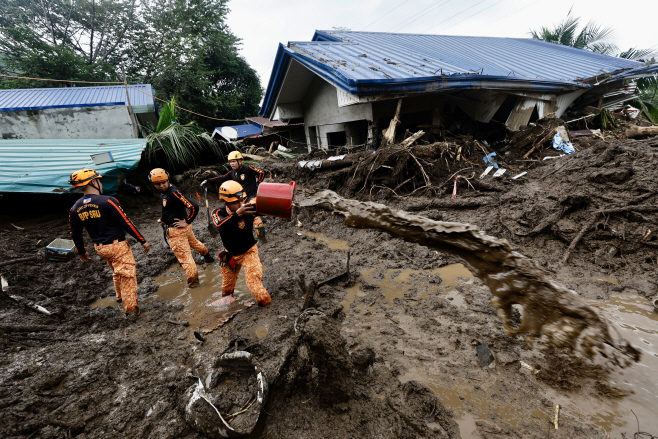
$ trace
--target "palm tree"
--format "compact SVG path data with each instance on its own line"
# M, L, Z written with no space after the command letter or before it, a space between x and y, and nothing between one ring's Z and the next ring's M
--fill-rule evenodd
M645 49L631 48L626 51L620 52L618 46L608 40L614 35L614 30L610 27L604 27L597 23L591 21L581 28L581 17L572 16L572 10L570 10L565 20L551 28L542 27L538 30L530 30L530 34L532 38L548 42L572 47L612 56L638 61L647 61L655 55L655 51L651 49Z
M598 24L593 22L589 22L579 30L581 17L572 16L570 10L565 20L551 28L542 27L538 30L531 30L530 34L535 39L591 51L608 55L612 55L618 51L617 46L605 40L611 37L614 32L612 28L605 28Z
M192 166L203 151L207 149L220 157L224 155L218 143L213 140L211 136L193 122L182 125L176 121L176 106L175 99L174 97L168 102L161 109L157 128L147 135L146 159L153 164L157 161L157 151L163 151L169 168L176 169Z
M542 27L538 30L529 30L532 38L552 43L559 44L603 54L651 64L655 62L656 52L652 49L639 49L635 47L622 52L614 43L608 41L615 32L611 27L603 27L599 24L591 21L581 28L581 18L572 16L570 10L565 20L551 28ZM654 121L658 121L658 79L654 77L637 80L639 95L632 103L648 113Z

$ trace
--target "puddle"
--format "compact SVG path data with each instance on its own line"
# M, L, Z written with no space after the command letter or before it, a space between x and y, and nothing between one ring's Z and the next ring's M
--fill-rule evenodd
M403 298L413 287L421 292L415 299L419 300L428 297L431 292L439 293L448 290L453 290L447 295L452 298L454 305L466 307L464 300L454 286L469 282L473 279L473 275L463 264L459 263L428 270L415 270L410 268L402 269L387 269L381 277L375 268L360 271L360 278L371 284L378 286L390 304L395 298ZM344 310L348 308L356 297L363 297L368 295L360 290L360 280L355 285L346 289L347 297L342 303ZM430 283L426 275L439 276L442 280L441 284Z
M104 297L97 300L90 305L90 307L95 308L99 308L116 307L121 305L116 302L116 301L114 297L114 290L111 290L112 297Z
M165 273L157 277L153 283L159 286L158 290L139 303L147 303L154 300L163 300L182 305L185 307L183 318L187 319L191 327L195 328L206 322L208 316L218 311L225 311L237 308L247 302L255 300L247 287L243 271L240 272L234 293L236 301L227 306L221 307L209 307L208 304L222 297L222 291L221 287L222 281L221 268L218 263L203 265L198 265L198 270L200 283L199 287L190 289L187 285L185 274L183 269L178 263L174 263ZM119 305L115 302L112 289L112 296L99 299L90 306L100 308Z
M269 332L268 328L265 326L259 326L255 331L257 337L260 339L264 338Z
M619 284L619 280L613 278L601 277L591 277L587 279L597 281L604 282L612 284Z
M300 233L306 236L315 238L316 240L320 241L326 245L329 249L336 250L342 250L346 251L349 250L348 241L334 239L326 236L321 233L317 233L308 231L304 231Z
M430 388L438 397L441 402L447 409L452 410L460 430L461 439L480 439L481 437L476 431L476 421L482 420L486 421L491 417L493 412L514 430L518 430L525 419L538 418L543 422L549 422L550 415L540 410L521 407L517 405L502 404L499 400L493 405L491 395L496 392L492 387L496 382L495 378L486 383L477 381L482 389L475 391L473 387L473 383L466 379L446 377L440 380L431 379L420 374L409 372L399 378L402 384L412 380L416 381Z
M570 396L560 403L584 415L590 425L607 433L612 437L620 437L622 433L628 434L637 431L637 422L631 410L637 415L640 425L640 430L658 434L658 419L655 415L658 404L658 381L655 376L658 371L658 313L654 309L650 300L641 297L613 296L606 302L595 302L590 304L602 310L625 339L642 352L641 361L619 372L613 373L610 378L612 384L624 390L631 390L635 393L619 399L599 398L586 404L579 403Z

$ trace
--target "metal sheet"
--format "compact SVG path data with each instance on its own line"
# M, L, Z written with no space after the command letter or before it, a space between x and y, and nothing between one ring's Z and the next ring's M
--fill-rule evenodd
M69 187L68 180L72 172L85 168L93 168L103 175L103 184L105 193L115 193L118 184L127 173L136 168L146 144L146 139L20 139L18 140L0 140L0 192L16 192L39 193L68 192ZM114 161L100 165L94 165L91 155L110 151Z
M119 85L117 86L82 87L66 87L39 89L16 89L0 90L0 111L10 111L33 110L52 108L66 108L115 105L126 105L126 95L125 86ZM148 95L154 95L150 84L132 85L139 90L128 88L131 105L138 108L138 112L144 112L144 106L153 113L155 104L154 98Z
M512 131L518 131L520 127L528 124L536 105L540 101L530 98L521 98L519 100L510 114L506 122L506 126Z

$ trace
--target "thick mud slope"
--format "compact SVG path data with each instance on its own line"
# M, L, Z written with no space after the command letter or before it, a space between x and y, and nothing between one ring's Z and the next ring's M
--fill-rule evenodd
M252 299L244 284L238 284L237 302L224 307L206 306L222 296L218 264L199 264L203 288L186 290L181 272L156 223L160 210L158 200L149 194L118 196L125 209L153 246L147 256L135 242L141 316L125 315L112 301L111 272L95 254L90 263L29 261L0 267L6 285L0 299L0 436L10 438L198 438L214 436L200 433L186 418L190 390L201 378L209 393L222 391L215 401L228 414L249 406L251 396L240 392L237 378L217 361L225 353L249 351L270 388L251 438L573 438L631 437L637 428L631 408L638 417L641 430L658 434L655 410L658 405L658 318L651 305L658 292L657 140L597 142L581 145L577 154L536 164L517 180L478 179L482 169L476 168L472 186L458 180L456 200L451 200L454 168L429 175L437 188L431 197L398 198L390 191L353 189L334 171L302 172L291 163L269 163L272 182L295 178L303 188L336 190L344 196L369 199L434 220L470 223L492 237L507 240L512 249L534 261L552 281L573 290L642 355L639 362L623 369L602 357L592 362L545 344L540 336L531 348L521 336L507 335L491 301L490 287L472 274L458 257L375 230L347 228L343 217L328 206L298 207L292 222L267 217L268 241L259 243L265 285L274 300L270 307L247 306ZM19 200L3 199L0 220L0 262L37 255L54 238L67 238L67 200L34 200L27 209L15 209ZM196 236L216 253L222 246L206 231L204 211L193 225ZM528 315L513 305L505 323L518 326ZM178 186L194 197L198 181L191 172ZM45 315L27 304L40 304L53 315ZM236 428L243 428L246 418L235 417ZM553 424L559 404L558 428ZM344 274L349 253L349 276ZM314 311L304 311L305 300Z

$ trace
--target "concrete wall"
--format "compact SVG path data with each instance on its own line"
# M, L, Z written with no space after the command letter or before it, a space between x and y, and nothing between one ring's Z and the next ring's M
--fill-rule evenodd
M372 107L370 103L339 107L336 87L316 76L312 81L302 103L308 145L316 145L318 140L310 138L310 127L316 127L316 131L321 147L326 148L328 144L327 133L341 131L349 131L346 127L346 123L363 120L372 121Z
M4 139L107 139L116 138L120 139L135 138L127 107L123 105L114 106L80 107L6 112L0 112L0 137Z

